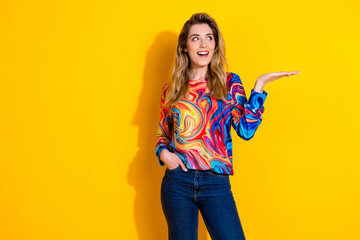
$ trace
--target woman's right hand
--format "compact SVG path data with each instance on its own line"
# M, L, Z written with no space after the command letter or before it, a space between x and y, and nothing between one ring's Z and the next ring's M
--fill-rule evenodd
M181 159L177 156L177 154L171 152L166 149L163 149L160 155L160 159L164 162L169 170L175 169L179 164L184 172L188 171L188 170L185 166Z

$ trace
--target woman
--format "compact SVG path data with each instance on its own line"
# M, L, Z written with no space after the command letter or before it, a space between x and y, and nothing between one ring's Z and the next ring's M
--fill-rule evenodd
M213 240L224 240L245 239L244 234L231 189L229 175L233 175L232 152L232 140L230 134L231 124L241 139L248 140L252 138L261 122L264 109L263 104L268 93L262 89L266 84L279 78L300 73L296 71L264 74L258 78L248 100L247 100L241 80L237 74L224 71L224 64L229 68L225 55L225 47L222 35L215 20L206 13L196 13L185 23L179 36L174 69L171 83L163 86L161 94L161 115L157 135L156 152L160 165L166 167L161 187L161 201L163 210L168 226L169 239L184 239L188 240L197 239L198 232L198 211L200 210L206 226Z

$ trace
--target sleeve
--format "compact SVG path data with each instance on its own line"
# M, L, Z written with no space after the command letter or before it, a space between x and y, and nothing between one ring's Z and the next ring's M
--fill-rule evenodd
M231 113L232 117L232 125L235 130L240 137L245 140L250 140L254 135L258 127L262 121L263 114L265 109L263 105L265 100L267 96L267 92L263 90L263 93L256 92L252 88L251 93L249 100L247 100L244 88L240 78L237 74L233 74L230 85L230 91L232 99Z
M166 93L169 88L168 84L165 84L162 89L161 93L160 104L160 119L156 135L157 140L156 141L155 147L156 151L156 155L158 159L161 166L165 165L163 161L160 159L160 155L162 150L166 149L170 151L169 146L170 146L172 129L173 127L173 123L172 121L170 107L164 105L166 94Z

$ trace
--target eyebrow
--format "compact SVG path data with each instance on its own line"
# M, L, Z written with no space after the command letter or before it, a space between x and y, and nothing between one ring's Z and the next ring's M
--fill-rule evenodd
M189 38L193 36L200 36L200 34L193 34L189 36ZM207 33L206 36L210 35L214 35L211 33Z

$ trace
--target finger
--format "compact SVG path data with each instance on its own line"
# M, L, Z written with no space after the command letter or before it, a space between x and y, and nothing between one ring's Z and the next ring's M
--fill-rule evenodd
M299 71L287 72L281 71L283 72L279 72L275 75L279 77L289 76L293 75L298 74L301 72Z
M187 172L188 170L185 166L181 160L179 163L179 164L183 170L183 171Z
M301 72L299 71L293 71L291 72L285 72L289 75L293 75L298 74Z
M279 78L284 77L290 76L290 73L286 72L277 72L273 74L274 75L272 76L276 78L274 80Z

